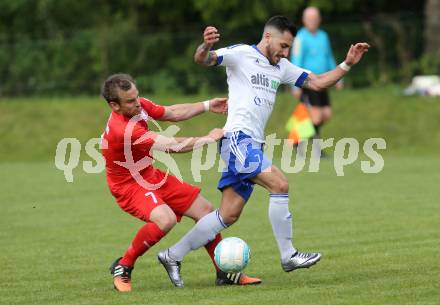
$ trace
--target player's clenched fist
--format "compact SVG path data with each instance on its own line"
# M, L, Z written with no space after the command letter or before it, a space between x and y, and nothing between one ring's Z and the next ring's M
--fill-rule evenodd
M216 28L212 26L208 26L205 30L203 35L204 37L204 42L205 46L210 48L211 47L216 43L219 41L220 34L219 34L217 29Z

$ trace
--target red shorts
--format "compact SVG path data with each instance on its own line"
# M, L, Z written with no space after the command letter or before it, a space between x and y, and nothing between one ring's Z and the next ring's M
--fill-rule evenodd
M114 194L119 205L124 211L145 222L149 221L151 211L156 207L163 204L168 205L175 213L178 221L180 221L182 216L190 207L200 192L200 188L179 180L175 177L169 174L165 182L159 189L152 190L146 189L136 183L124 186L123 194L118 195ZM158 183L166 177L165 173L157 169L154 169L154 173L146 179L150 184Z

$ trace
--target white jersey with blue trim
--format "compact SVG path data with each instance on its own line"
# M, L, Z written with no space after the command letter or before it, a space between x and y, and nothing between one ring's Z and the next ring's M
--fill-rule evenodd
M310 72L294 65L283 57L277 65L271 65L269 61L258 49L255 45L241 44L223 48L214 51L217 56L217 65L226 66L228 89L228 112L227 121L224 128L226 132L242 131L260 143L264 143L264 130L267 122L272 112L275 101L277 90L280 84L290 84L300 87Z

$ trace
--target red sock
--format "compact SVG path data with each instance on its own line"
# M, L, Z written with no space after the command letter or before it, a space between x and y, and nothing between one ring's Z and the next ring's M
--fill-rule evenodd
M212 241L204 246L210 256L216 270L216 272L220 271L215 262L214 255L214 251L217 245L222 239L222 237L220 233L218 233L213 241Z
M151 222L141 227L141 228L136 235L128 249L123 257L119 262L121 264L127 266L133 267L137 258L142 255L150 248L160 240L165 234L155 223Z

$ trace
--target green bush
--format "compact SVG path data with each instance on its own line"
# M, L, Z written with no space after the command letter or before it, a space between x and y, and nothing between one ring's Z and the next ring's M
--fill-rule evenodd
M222 91L226 90L225 73L205 69L194 64L193 55L196 48L202 41L202 31L207 24L218 26L221 34L221 42L215 47L222 47L237 43L253 44L259 41L264 22L270 16L281 13L299 22L301 12L307 3L301 0L205 1L189 0L178 2L167 0L160 1L142 0L124 1L120 0L110 1L39 0L31 1L10 1L0 0L0 96L28 95L98 94L101 81L112 73L127 72L137 78L142 89L151 93L174 92L188 94L205 93L209 91ZM371 16L372 31L383 39L384 47L379 49L375 44L368 54L355 70L363 73L351 73L345 78L347 86L362 87L400 81L408 78L405 60L397 55L404 45L408 50L409 59L418 58L421 52L422 30L421 6L415 3L411 9L417 13L391 13L386 16L397 22L404 29L409 29L407 38L392 27L386 18L379 18L377 13L387 5L374 2L370 9L377 14ZM340 6L330 2L315 2L322 8L324 17L323 28L328 31L337 61L342 62L351 43L359 41L370 41L364 30L365 19L356 11L358 0L351 0ZM421 60L419 70L438 70L438 57L427 58Z
M415 67L416 73L418 73L426 75L440 75L440 51L439 51L435 53L431 53L423 55L419 60L415 62Z

